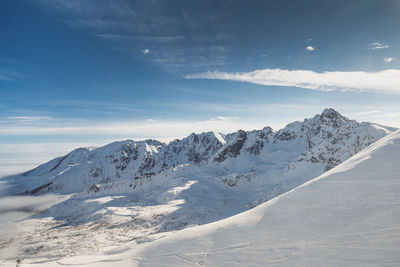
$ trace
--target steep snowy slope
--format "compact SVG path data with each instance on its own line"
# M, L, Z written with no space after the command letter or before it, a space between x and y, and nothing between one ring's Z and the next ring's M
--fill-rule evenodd
M337 167L295 189L253 209L221 221L168 234L163 238L125 251L117 249L102 256L81 256L61 260L57 264L67 265L104 266L191 266L195 265L214 266L399 266L400 262L400 145L400 130L382 139ZM57 263L47 263L55 267Z

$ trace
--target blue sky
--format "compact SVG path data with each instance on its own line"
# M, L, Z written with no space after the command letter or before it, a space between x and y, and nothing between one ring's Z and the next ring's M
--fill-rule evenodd
M400 27L400 2L375 0L345 1L199 1L183 0L179 1L31 0L0 1L0 168L5 173L16 169L29 167L81 145L100 145L114 140L125 139L159 138L166 141L189 133L213 130L229 133L240 128L251 129L269 125L277 129L292 121L312 116L330 106L351 118L400 127L400 35L396 33ZM18 165L15 161L30 162L25 167Z

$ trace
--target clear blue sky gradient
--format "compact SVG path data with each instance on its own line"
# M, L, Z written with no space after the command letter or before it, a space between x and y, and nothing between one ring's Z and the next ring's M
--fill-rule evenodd
M354 119L375 121L400 127L400 94L365 92L323 92L294 87L264 86L255 84L216 80L184 79L185 75L209 71L232 72L246 72L263 69L311 70L316 72L333 71L360 71L371 72L389 69L400 69L400 2L375 0L343 1L293 1L210 1L176 0L168 1L120 1L17 0L0 2L0 129L0 145L19 144L62 143L79 143L96 144L115 139L157 137L166 139L202 129L228 131L243 127L248 128L265 126L282 127L285 123L321 112L324 107L332 107ZM116 123L120 125L136 124L141 127L122 131L91 131L91 126L109 128ZM168 129L171 122L178 124L175 132ZM146 124L160 123L147 131ZM374 49L374 43L379 43L382 48ZM73 127L66 130L53 130L64 127ZM306 50L311 45L314 51Z

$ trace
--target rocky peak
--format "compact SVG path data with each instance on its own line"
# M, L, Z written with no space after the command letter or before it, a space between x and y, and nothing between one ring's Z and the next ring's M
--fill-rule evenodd
M347 118L343 116L338 112L335 110L331 108L327 108L320 114L322 115L316 115L313 119L313 120L318 122L318 124L322 124L336 128L341 126L351 121Z
M267 126L265 127L261 130L261 131L266 134L270 134L274 133L274 131L271 127Z
M189 163L193 163L198 164L202 162L206 161L217 151L224 145L224 139L222 135L211 132L208 132L199 134L192 133L187 137L180 140L175 140L168 145L167 150L173 153L173 157L178 159L177 160L176 164Z
M341 114L332 108L326 108L326 110L325 108L321 114L321 116L330 117L335 117L342 116Z
M145 144L155 146L157 147L162 146L165 144L157 140L153 139L147 139L143 141Z

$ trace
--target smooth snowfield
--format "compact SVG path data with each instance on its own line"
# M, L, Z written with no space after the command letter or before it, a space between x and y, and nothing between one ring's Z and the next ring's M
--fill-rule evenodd
M211 266L355 266L400 266L400 131L396 131L372 145L335 168L295 189L255 208L224 220L209 224L190 228L170 234L163 238L143 245L131 250L108 252L109 256L91 256L70 258L47 264L53 265L118 266L186 266L200 265Z

